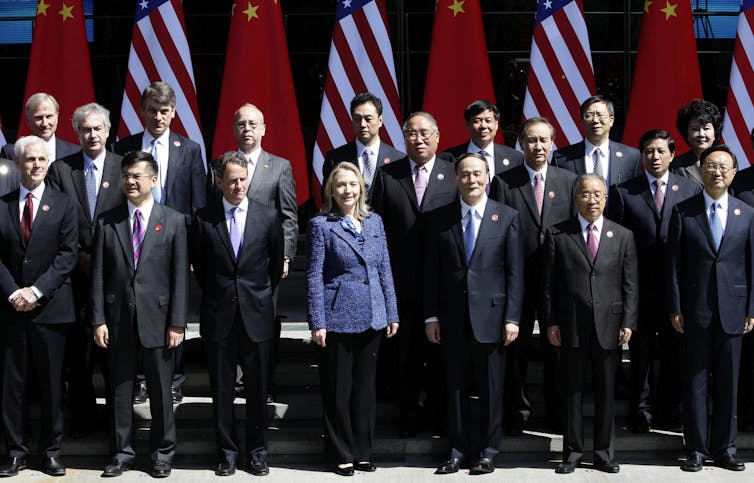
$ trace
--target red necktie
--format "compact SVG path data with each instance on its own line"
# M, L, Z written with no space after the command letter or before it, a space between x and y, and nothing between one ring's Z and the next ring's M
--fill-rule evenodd
M28 242L32 226L33 216L33 196L31 192L27 193L27 197L21 221L21 229L24 240Z

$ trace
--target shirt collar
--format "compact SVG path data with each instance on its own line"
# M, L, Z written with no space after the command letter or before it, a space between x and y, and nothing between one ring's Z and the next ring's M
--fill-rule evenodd
M469 141L467 148L467 153L473 153L477 154L481 151L485 151L488 156L494 157L494 141L491 141L487 146L483 148L476 145L473 141Z
M169 139L170 131L168 127L162 135L157 138L154 137L149 131L145 130L143 134L143 140L142 144L145 146L151 145L153 140L157 140L162 145L166 147L169 145Z
M45 188L45 184L44 181L38 186L34 190L29 190L21 184L20 189L19 200L25 200L29 192L31 192L34 199L41 200L41 198Z
M602 228L604 221L604 216L600 216L598 219L593 222L596 229L597 233L602 233ZM583 218L581 214L578 214L578 219L581 226L581 231L584 232L587 230L587 226L591 223Z
M705 210L708 210L713 201L719 203L722 210L727 212L728 206L728 195L727 190L719 200L715 200L703 189L703 194L705 205Z
M534 176L535 176L537 172L541 173L543 181L547 180L546 179L547 166L548 166L546 162L540 171L537 171L534 170L525 163L523 163L523 165L528 173L530 179L533 183Z
M477 214L477 218L481 218L484 214L486 208L486 204L488 199L485 193L483 193L481 198L477 204L473 206L473 210L474 209ZM464 219L467 213L472 207L472 206L467 204L463 199L459 197L460 202L461 206L461 214Z
M229 202L223 196L222 201L224 211L226 213L232 209L237 208L241 211L248 211L248 198L244 197L242 201L238 205L234 205Z
M374 157L376 158L379 152L380 145L380 141L378 138L371 146L367 146L363 144L357 139L355 141L356 151L359 158L362 158L364 150L368 148L371 152Z
M609 139L604 142L600 145L596 146L593 144L586 138L584 139L585 145L585 154L588 156L592 156L595 148L599 149L603 158L607 158L609 151Z
M434 165L435 164L436 156L433 156L429 161L423 164L423 165L426 169L427 173L431 173ZM411 167L411 172L412 176L415 174L416 166L419 166L419 163L417 163L409 158L410 163Z
M93 159L89 157L86 153L82 151L84 162L84 171L86 172L91 164L94 163L98 170L101 171L103 167L104 161L106 155L106 151L104 149L97 158Z
M662 177L658 178L656 178L650 174L651 173L645 171L645 174L650 185L653 185L655 181L659 179L659 180L663 181L664 185L667 186L669 177L669 171L666 171Z
M245 153L240 149L237 151L242 154L254 167L257 163L262 150L261 146L259 146L249 153Z
M149 220L154 204L154 199L150 196L142 206L138 208L142 214L142 216L145 221ZM137 208L130 200L127 200L128 211L130 220L134 218L134 213Z

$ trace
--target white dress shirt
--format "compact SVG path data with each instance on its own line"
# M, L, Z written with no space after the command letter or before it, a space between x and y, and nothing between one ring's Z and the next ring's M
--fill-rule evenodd
M601 216L593 222L594 226L593 235L594 236L598 246L601 238L602 230L605 217ZM587 240L588 232L587 228L590 222L583 218L581 214L578 214L578 219L581 226L582 235L586 243Z
M237 224L241 239L241 245L243 245L243 239L248 209L248 198L244 197L242 201L238 205L234 205L229 202L223 197L222 201L227 230L230 235L230 229L231 215L230 210L233 208L238 208L235 212L236 226Z
M703 195L705 206L705 213L707 214L707 218L709 221L710 213L710 207L713 202L714 201L720 204L720 209L716 210L716 213L719 218L723 232L725 231L727 225L728 207L728 194L726 191L721 198L717 200L715 200L705 191L703 191Z
M610 158L609 141L608 139L598 147L593 144L586 138L584 139L585 145L585 163L586 173L594 173L594 151L599 149L600 155L600 164L602 168L602 171L605 175L605 180L608 181L609 173L609 162Z
M142 206L136 207L131 201L127 201L128 210L129 216L129 229L133 238L133 231L134 213L137 208L140 210L142 216L143 222L143 228L146 235L147 228L149 225L149 221L154 204L154 199L150 196Z
M142 150L151 153L152 151L152 141L155 140L155 144L159 169L158 177L160 185L165 193L166 182L168 174L169 164L169 138L170 130L166 129L164 133L158 138L153 137L149 132L145 130L142 137Z
M257 164L261 153L261 145L254 150L249 153L245 153L239 149L238 152L246 158L247 162L247 178L249 182L252 180L255 170Z
M103 174L105 155L106 157L106 152L104 149L101 154L95 159L90 158L86 153L82 151L84 162L84 173L85 177L90 165L93 163L97 169L94 171L96 182L96 195L98 195L100 187Z

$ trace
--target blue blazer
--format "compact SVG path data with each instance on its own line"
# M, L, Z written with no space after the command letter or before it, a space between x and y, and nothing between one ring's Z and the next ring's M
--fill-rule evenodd
M383 223L379 215L373 214L362 220L362 234L365 240L364 245L359 245L354 236L343 229L339 217L332 215L316 216L309 221L307 235L307 268L306 273L307 315L311 330L324 328L335 333L359 333L371 328L377 330L384 329L388 323L398 322L397 304Z

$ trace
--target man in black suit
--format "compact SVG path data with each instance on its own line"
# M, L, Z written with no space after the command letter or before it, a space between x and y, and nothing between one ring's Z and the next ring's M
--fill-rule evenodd
M464 112L464 117L470 137L469 142L452 147L444 151L458 158L465 153L477 153L483 156L487 162L491 180L495 176L524 163L524 155L520 152L507 146L493 142L499 127L500 113L497 106L485 100L476 100L467 107ZM488 185L489 190L492 185Z
M351 100L350 111L355 137L353 141L327 152L322 167L322 185L324 190L324 184L333 168L337 164L345 161L354 163L359 167L367 189L367 199L371 198L373 182L376 171L382 166L404 157L406 155L380 140L379 131L383 124L382 115L383 109L381 99L371 93L367 92L358 94Z
M481 155L470 153L461 155L456 166L456 181L461 199L428 213L423 295L426 334L430 342L441 345L445 381L448 416L448 435L451 446L451 457L437 469L438 474L456 473L464 459L469 459L472 473L493 473L502 435L503 411L501 395L505 373L505 347L517 339L523 299L523 242L518 213L510 207L487 198L485 190L489 177L487 160ZM475 384L479 400L478 421L473 419L469 401L471 381Z
M647 433L651 426L678 431L681 425L680 418L681 388L680 381L680 337L672 330L663 311L657 309L665 303L665 268L667 236L671 213L675 205L701 191L701 187L691 180L671 173L668 169L674 157L676 143L665 130L649 130L638 140L645 173L611 188L609 218L632 231L636 242L639 272L639 315L636 333L630 341L631 379L631 430L638 433ZM660 359L659 379L655 385L653 362L656 352Z
M518 339L507 348L506 378L506 426L510 434L520 434L526 427L531 416L532 408L526 384L530 345L541 292L541 261L545 230L552 225L576 215L575 207L572 203L574 182L577 176L569 171L547 164L555 136L554 127L545 118L532 118L523 123L518 140L524 152L524 163L494 177L489 197L519 210L525 259L524 283L525 289L521 325ZM540 337L544 356L543 390L546 402L547 422L553 431L562 432L562 393L557 372L558 351L544 337Z
M172 404L171 383L174 366L174 349L183 341L187 315L189 263L185 216L156 202L152 196L152 189L158 184L158 165L150 154L143 151L133 151L124 157L121 164L123 190L128 202L104 214L98 219L92 248L90 318L94 331L94 339L97 346L107 349L111 386L113 460L105 469L102 476L119 476L133 465L135 453L132 443L133 419L132 396L138 357L143 366L150 395L151 425L149 443L152 477L167 477L171 471L171 463L175 452L176 430Z
M621 346L628 342L636 325L638 305L638 273L635 243L630 231L603 217L607 193L607 185L602 177L593 173L579 175L574 186L574 199L579 215L547 229L543 262L543 284L542 317L550 343L561 348L563 378L566 395L566 426L563 445L563 461L555 468L558 474L572 473L584 454L583 421L583 393L591 364L595 403L594 432L594 469L609 473L618 473L620 468L614 459L614 401L615 371Z
M712 458L719 467L734 471L742 471L746 468L736 457L735 437L737 433L736 410L742 335L751 331L754 326L754 215L754 209L727 193L736 171L737 163L735 155L725 144L707 148L700 156L700 168L705 190L675 206L668 233L668 289L667 306L673 328L682 335L682 373L684 416L684 440L687 457L681 464L681 470L694 472L702 470L705 457ZM712 397L713 411L710 418L708 408L708 380L710 376L714 383Z
M420 111L409 115L404 122L403 129L408 155L379 169L375 178L372 199L372 207L383 218L398 302L399 317L404 327L399 334L384 344L381 356L392 360L392 381L401 411L401 422L405 434L416 433L420 408L419 404L428 390L434 392L430 395L441 399L438 387L441 383L438 366L425 369L425 361L439 363L439 352L431 350L424 334L424 320L421 303L423 263L421 254L425 247L424 224L424 213L457 200L458 192L455 182L455 170L452 162L436 154L440 135L436 120L428 113ZM428 402L431 406L437 399L429 396Z
M21 176L20 187L0 198L0 288L6 302L0 308L0 329L2 333L2 418L10 461L0 468L0 477L14 476L27 466L28 446L25 429L27 407L26 388L31 378L28 361L32 360L41 391L41 430L39 439L42 456L41 470L53 476L65 476L66 470L60 458L64 419L63 406L62 371L67 331L74 319L73 298L69 277L76 264L76 217L74 203L70 197L46 186L44 180L48 168L47 151L44 140L35 136L20 138L15 145L16 164Z
M152 82L143 92L141 100L141 113L145 127L144 131L116 142L112 150L122 156L131 151L140 150L149 152L159 164L158 182L153 192L156 201L185 215L187 223L190 223L193 213L207 204L207 172L199 144L170 130L171 123L175 116L176 96L171 86L163 82ZM185 381L183 366L183 346L179 346L176 351L176 368L172 384L173 401L179 402L183 399L182 386ZM143 377L140 373L134 396L134 402L144 402L148 396ZM191 310L189 322L196 322L198 317L195 310ZM193 303L191 309L197 309Z
M708 148L719 143L723 125L723 116L714 103L700 99L694 99L679 109L676 121L676 126L690 150L686 153L675 158L671 164L670 171L675 174L695 181L701 188L703 183L699 159L700 155ZM736 184L741 181L739 172L735 177L732 189L736 192Z
M234 474L240 449L236 440L233 403L236 364L240 364L245 374L247 415L246 426L246 450L249 457L251 472L256 475L268 475L266 425L266 391L267 369L275 332L272 293L281 276L283 256L282 228L275 209L247 198L248 180L247 160L239 152L227 152L215 162L216 181L223 193L223 200L198 211L192 224L192 263L202 291L201 318L201 333L207 352L212 387L217 445L220 461L216 470L218 476Z
M74 129L78 134L82 150L61 159L50 167L46 180L51 187L69 195L77 201L75 209L78 223L78 263L71 277L73 286L77 323L69 330L66 358L66 378L68 382L67 398L71 417L71 437L81 438L96 428L96 403L92 377L92 359L91 330L88 318L91 250L96 218L126 201L121 188L120 167L121 157L106 150L106 142L111 127L108 110L99 104L91 103L76 109L73 116Z
M45 142L48 152L50 166L57 160L79 151L80 146L57 138L56 133L59 117L59 104L53 96L45 93L35 93L28 98L25 107L25 114L30 134L42 138ZM2 157L13 160L15 156L13 142L2 147Z
M558 149L553 153L552 164L559 167L567 169L579 175L586 173L596 173L603 177L610 186L621 183L637 176L642 173L642 166L638 150L609 139L610 130L614 122L614 105L612 101L602 95L595 95L584 101L581 105L582 129L585 135L585 139L578 143Z

